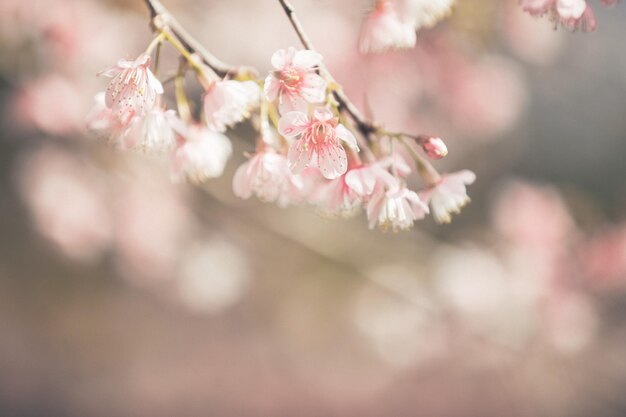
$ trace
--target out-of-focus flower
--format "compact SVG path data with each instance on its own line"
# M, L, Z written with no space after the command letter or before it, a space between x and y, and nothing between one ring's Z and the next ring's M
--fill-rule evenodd
M522 8L533 16L548 14L551 19L562 24L564 26L571 29L581 29L587 31L591 31L595 30L596 24L595 16L592 10L585 0L521 0Z
M159 105L146 112L143 116L137 116L132 119L129 125L122 134L115 138L119 147L124 150L138 150L148 154L152 154L165 153L173 150L176 144L176 139L172 128L169 121L174 114L173 110L163 110Z
M455 173L443 175L438 183L428 188L420 193L420 197L425 203L430 205L434 219L439 223L449 223L451 219L450 213L459 213L462 207L469 203L470 199L467 194L466 185L472 184L476 178L475 174L471 171L467 170L463 170Z
M113 128L113 121L117 119L112 117L112 113L110 108L106 106L105 99L105 92L100 92L95 95L93 105L86 117L86 126L91 131L100 133L109 136Z
M326 81L315 72L322 60L322 56L318 52L307 50L298 50L291 47L276 51L272 56L271 61L275 70L266 78L264 88L266 100L272 102L278 98L279 110L281 114L293 111L307 112L307 103L322 103L326 95Z
M429 211L427 206L414 191L409 190L404 184L398 188L394 188L386 191L382 188L374 193L367 206L367 214L370 230L377 225L384 229L391 227L393 231L400 230L407 230L411 228L416 220L423 219Z
M577 293L564 293L546 303L546 316L544 321L545 329L548 339L556 349L564 353L572 354L581 351L590 343L597 328L598 320L597 314L590 301L585 295Z
M622 224L617 226L613 225L610 229L603 231L592 237L581 245L579 258L584 260L583 265L585 276L589 279L592 286L602 288L602 287L623 286L626 282L626 225Z
M258 106L260 98L260 87L253 81L243 81L227 80L213 83L206 92L203 102L205 119L209 128L221 132L250 116L250 111Z
M558 248L562 249L567 236L574 231L574 222L565 204L559 194L554 189L544 186L539 186L518 182L508 184L500 195L493 209L493 220L495 228L501 235L516 245L533 248L540 248L544 252L548 249ZM512 212L516 221L511 221Z
M24 86L15 98L14 115L17 122L23 125L33 125L45 133L61 135L74 133L80 131L83 127L83 119L84 115L82 94L77 84L63 77L56 75L50 75L39 79L30 81Z
M371 343L373 349L384 361L399 368L410 367L414 369L416 365L440 355L446 351L446 331L437 307L421 281L417 279L415 269L405 265L394 264L377 267L367 273L369 280L359 291L354 301L353 316L357 328Z
M451 116L457 128L463 130L467 134L484 139L492 137L512 127L522 113L527 100L527 93L521 71L513 61L500 57L495 56L483 58L479 63L462 62L453 70L449 71L451 77L442 88L448 89L448 94L444 95L444 106Z
M411 48L415 46L416 40L416 31L413 24L402 20L398 14L394 5L390 0L377 0L374 8L367 16L362 25L359 40L359 50L362 54L375 53L381 53L391 50Z
M279 122L279 132L284 136L294 140L289 149L288 154L289 167L296 175L310 165L313 159L317 158L317 166L324 177L328 179L334 179L347 172L347 159L346 152L340 142L344 142L354 150L358 152L358 148L355 136L334 117L331 111L325 108L317 108L310 120L306 114L299 112L289 112L282 116Z
M233 179L233 190L235 195L243 199L249 199L253 194L263 201L276 203L282 207L299 202L302 198L302 191L305 185L300 175L294 175L289 168L287 158L267 147L265 150L258 152L238 168Z
M178 288L178 295L186 307L197 312L216 313L222 311L237 302L242 296L248 283L248 273L245 256L240 249L225 240L216 237L204 241L198 242L185 250L176 284Z
M428 28L432 27L441 20L449 15L455 0L398 0L399 4L398 10L403 19L412 22L416 30L423 28Z
M128 61L123 59L119 60L118 64L99 73L98 76L105 76L113 78L107 88L105 99L106 105L111 108L114 115L119 118L123 125L129 123L134 116L142 116L152 109L156 101L157 95L163 94L163 88L161 84L149 68L151 60L149 55L143 54L133 61Z
M156 281L171 279L175 278L181 253L190 237L194 223L192 214L187 203L184 199L184 188L173 186L161 170L156 166L143 159L134 159L131 174L132 180L128 181L121 180L115 184L114 200L116 253L118 266L126 277L140 285L151 285Z
M559 57L559 53L564 45L567 34L562 31L554 31L552 27L522 11L516 3L512 2L507 4L505 11L503 27L503 34L509 45L518 56L530 63L541 65L550 65Z
M107 209L103 186L98 177L78 160L75 156L52 147L44 147L27 157L19 167L20 190L33 217L37 230L56 245L65 254L73 258L86 261L92 260L102 254L112 240L111 215Z
M222 175L226 164L232 153L232 145L229 139L221 133L213 131L206 127L196 124L187 125L178 119L173 119L172 123L175 129L182 137L183 141L179 144L172 157L171 170L171 176L174 181L180 181L186 178L194 182L201 182L211 178L216 178Z

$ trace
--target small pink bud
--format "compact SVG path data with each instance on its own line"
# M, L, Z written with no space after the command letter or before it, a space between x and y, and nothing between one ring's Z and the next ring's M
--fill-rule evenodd
M421 144L424 151L429 158L436 160L441 159L447 155L448 153L447 147L441 138L428 136L422 138Z

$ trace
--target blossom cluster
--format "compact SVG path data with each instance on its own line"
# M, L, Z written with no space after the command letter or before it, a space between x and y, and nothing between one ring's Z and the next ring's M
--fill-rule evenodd
M417 33L420 29L433 27L437 23L450 14L454 5L454 0L375 0L372 10L368 13L362 24L359 40L359 49L362 54L379 53L395 50L412 48L416 45ZM596 27L596 20L593 10L586 0L520 0L521 8L533 16L547 16L555 23L572 30L594 31ZM618 0L601 0L602 5L609 6L615 4Z
M542 16L546 15L554 22L572 30L594 31L596 27L596 20L595 15L591 7L586 0L520 0L523 10L534 16ZM618 0L600 0L606 7L615 4Z
M359 50L364 54L385 52L389 50L412 48L416 43L416 31L434 26L439 21L450 13L455 0L375 0L374 7L367 16L362 25L359 41Z
M289 48L276 51L271 58L273 68L264 80L256 80L248 75L233 79L221 78L207 65L190 62L204 90L199 121L192 114L179 73L175 84L178 111L165 107L164 87L152 70L151 49L162 39L158 38L135 60L122 60L99 74L112 78L106 90L96 96L96 105L89 118L90 128L106 134L120 150L139 150L150 155L169 155L172 180L198 183L222 175L234 148L224 132L248 117L258 132L255 152L237 169L233 179L233 192L240 198L247 199L254 195L264 201L281 205L310 204L324 214L335 217L353 215L364 208L371 227L404 231L431 212L437 222L450 222L450 213L457 213L469 200L465 188L475 180L474 174L468 170L441 176L427 160L444 158L448 151L442 139L432 136L395 133L370 126L365 131L335 99L336 82L321 74L322 56L314 50ZM411 173L418 173L426 187L418 192L408 188Z

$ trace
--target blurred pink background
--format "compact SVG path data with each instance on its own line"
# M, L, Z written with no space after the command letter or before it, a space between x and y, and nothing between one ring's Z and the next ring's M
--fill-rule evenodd
M254 200L240 201L230 189L234 170L254 147L252 130L245 124L229 135L236 149L223 177L200 187L171 184L163 160L115 151L84 127L95 94L107 84L94 74L120 59L134 57L151 41L147 11L141 1L50 0L0 2L0 312L0 416L460 416L571 416L618 417L626 415L626 110L625 6L596 9L600 28L592 35L555 30L551 22L524 15L514 1L459 0L452 17L432 30L419 32L416 50L362 58L355 45L368 1L293 0L294 6L331 71L355 103L394 130L434 133L446 139L450 153L440 164L446 172L466 167L476 172L479 180L468 189L473 201L450 225L437 226L429 218L407 233L368 231L365 218L328 219L305 207L283 209ZM255 66L264 75L270 68L269 56L277 49L298 44L276 0L163 1L205 46L226 62ZM166 50L163 68L175 68L175 53Z

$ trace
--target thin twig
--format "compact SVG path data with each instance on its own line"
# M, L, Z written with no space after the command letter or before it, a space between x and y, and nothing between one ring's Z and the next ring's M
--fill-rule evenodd
M189 52L197 54L203 61L207 65L217 74L221 77L231 76L234 77L241 73L244 68L226 64L220 60L203 47L192 35L188 33L159 0L143 0L150 11L151 17L154 19L159 16L163 19L166 24Z
M366 118L350 100L340 87L333 90L333 95L338 103L340 108L346 111L353 120L356 126L366 139L369 141L369 135L378 130L377 125L369 121ZM298 18L295 14L293 7L288 0L278 0L282 7L304 48L315 51L315 49L310 39L304 30ZM338 85L325 65L322 62L319 67L320 71L330 82L336 86Z

